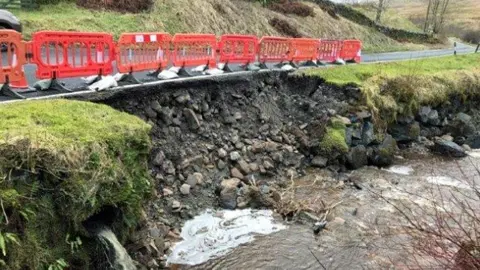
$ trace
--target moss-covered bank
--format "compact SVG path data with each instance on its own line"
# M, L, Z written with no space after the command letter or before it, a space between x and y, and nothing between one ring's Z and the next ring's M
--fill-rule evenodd
M117 209L120 214L111 226L118 235L125 236L128 231L137 221L142 209L142 204L151 192L151 182L148 174L147 163L151 145L149 134L151 127L138 118L115 110L105 105L76 101L55 100L45 101L25 102L0 106L0 206L0 262L2 269L46 269L51 266L69 265L70 269L88 269L90 259L88 233L82 225L88 218L108 208Z

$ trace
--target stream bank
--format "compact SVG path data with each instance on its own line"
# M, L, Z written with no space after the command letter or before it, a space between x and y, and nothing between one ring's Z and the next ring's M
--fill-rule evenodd
M418 101L410 88L401 93L393 90L381 92L376 97L355 85L340 86L328 83L319 77L294 74L278 71L270 71L215 78L203 78L193 82L171 82L161 85L98 95L86 98L138 116L153 126L152 137L154 146L150 161L150 174L156 181L156 199L152 200L147 212L148 220L140 230L129 250L138 261L150 268L165 267L166 255L175 242L179 241L180 230L185 222L208 208L240 209L251 208L257 209L272 208L286 220L294 218L303 211L302 204L288 198L288 191L292 180L309 174L309 168L321 169L332 174L331 178L353 187L357 185L356 180L349 177L348 172L366 166L389 167L403 148L420 153L430 151L456 157L465 156L470 147L476 148L478 115L475 109L478 103L477 86L472 82L467 90L438 92L440 98L431 103ZM398 100L398 105L386 104L385 108L378 108L382 100ZM387 85L398 88L401 84L387 80ZM453 87L468 87L468 79ZM311 212L323 212L322 206L318 207ZM382 115L382 109L388 109L388 114ZM468 93L469 99L465 99L462 93Z

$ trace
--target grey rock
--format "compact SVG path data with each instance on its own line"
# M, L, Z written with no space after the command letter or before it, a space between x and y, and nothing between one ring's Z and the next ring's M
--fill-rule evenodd
M163 151L159 151L155 156L154 160L153 161L153 165L158 166L160 166L164 163L165 159L165 155Z
M229 178L231 179L226 179L222 180L221 185L222 190L225 189L235 189L240 185L241 181L240 179L236 178Z
M368 160L367 151L366 147L362 145L351 148L347 156L347 165L352 169L358 169L368 164Z
M242 119L242 114L239 112L235 112L233 116L237 121Z
M428 123L429 119L429 115L432 110L431 107L425 106L424 106L420 108L418 115L421 122L425 124Z
M439 117L438 111L436 110L431 110L431 111L428 115L428 124L435 126L439 126L441 125L441 121Z
M226 209L233 210L236 208L237 204L237 190L232 188L226 188L222 190L220 194L220 203L221 207Z
M263 167L267 170L270 170L275 168L275 165L274 167L273 162L267 159L265 159L263 163Z
M239 168L242 173L246 175L250 173L251 172L249 164L245 161L243 160L239 160L238 163Z
M241 159L241 155L238 153L240 152L234 151L230 153L230 160L233 161L237 161Z
M218 156L221 158L225 158L227 155L227 151L222 148L218 149Z
M350 119L342 116L337 116L338 119L341 120L342 123L347 126L351 125L352 123Z
M201 173L195 172L197 173L190 174L187 178L187 179L186 183L190 185L192 187L194 187L198 184L202 184L203 182L203 175Z
M314 157L311 163L311 164L313 167L324 168L326 167L328 163L328 159L324 157L320 156L315 156L317 157Z
M258 172L259 170L259 165L256 163L250 163L249 166L251 172Z
M282 152L278 151L278 152L273 153L271 156L273 160L277 162L282 163L284 159Z
M362 144L366 146L370 145L371 143L375 141L375 137L373 124L370 122L365 122L363 126L362 139Z
M236 168L232 168L231 171L231 177L240 179L244 179L244 175Z
M145 108L145 113L147 117L151 119L155 119L157 118L157 114L152 108L148 107Z
M190 194L190 189L192 187L188 184L183 184L180 188L180 190L181 194L186 195Z
M172 207L173 209L177 209L181 208L181 203L179 201L175 200L173 200L172 203Z
M193 110L189 109L184 109L183 113L187 120L188 125L189 123L189 128L193 130L196 130L200 128L200 122L197 117L197 116Z
M467 156L467 154L465 150L457 144L451 141L447 141L442 139L438 139L440 140L435 141L435 144L433 148L434 151L440 154L451 157L463 157Z
M222 169L226 168L226 165L224 161L223 160L219 160L217 163L217 168L220 170L224 170Z
M363 121L367 121L371 120L372 116L373 115L369 112L367 111L363 111L361 112L357 112L356 114L357 118Z
M463 144L462 147L466 152L468 152L472 151L472 149L469 145L465 144Z
M163 107L159 113L159 118L168 126L172 124L173 118L173 112L170 108L166 107Z
M332 109L327 109L328 116L332 117L333 116L337 115L337 114L336 110Z
M402 115L397 118L397 123L403 125L408 125L412 123L416 119L413 116L409 115L408 116Z
M407 143L409 142L416 141L420 135L420 131L421 131L419 123L415 121L415 122L412 123L407 125L398 124L398 123L390 126L389 128L389 132L397 142Z
M352 145L353 128L352 127L348 127L347 129L346 127L346 131L345 135L346 133L345 139L348 146Z
M452 136L456 137L459 136L465 136L467 137L475 134L476 132L476 128L472 120L472 117L464 113L458 113L456 116L450 124L450 129Z
M374 151L371 158L371 162L376 166L383 167L389 166L389 165L393 164L395 154L397 150L397 143L393 137L391 135L387 134L384 139L384 140L380 146L379 146L377 151Z
M191 98L189 94L185 94L177 96L175 100L180 104L185 104L191 101Z
M150 106L155 112L160 113L162 112L162 107L158 101L156 100L152 101L152 102Z
M468 137L465 142L467 144L473 149L480 149L480 134L476 134Z

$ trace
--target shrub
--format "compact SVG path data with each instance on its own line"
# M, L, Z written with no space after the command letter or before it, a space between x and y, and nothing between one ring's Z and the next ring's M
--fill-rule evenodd
M295 27L286 21L282 19L278 18L274 18L269 21L269 24L282 34L287 36L297 38L302 36L296 27Z
M154 0L107 0L103 1L93 0L77 0L77 5L88 8L93 9L106 9L118 11L123 12L128 12L137 13L148 10L153 6Z
M463 36L463 40L467 42L476 44L480 44L480 30L468 30Z
M292 14L297 15L302 17L306 17L310 16L314 17L315 13L313 8L304 4L300 2L292 2L288 0L285 0L278 3L273 3L269 5L269 9L270 9L277 12L285 14Z

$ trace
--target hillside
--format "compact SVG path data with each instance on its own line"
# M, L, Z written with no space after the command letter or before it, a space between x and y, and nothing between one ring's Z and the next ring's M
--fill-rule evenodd
M480 19L480 1L476 0L456 0L450 2L450 6L447 11L443 35L460 38L473 43L480 42L480 24L478 23ZM385 15L383 23L392 27L402 27L408 29L414 30L414 28L421 30L423 29L424 20L428 4L428 1L422 0L392 0L391 6ZM367 15L373 18L374 14L374 10L364 5L360 7L356 7Z
M55 5L47 5L36 11L18 11L14 13L23 21L26 38L30 38L33 32L41 30L103 31L112 33L117 37L124 32L153 31L165 31L171 33L187 32L212 33L219 35L226 33L239 33L261 35L289 35L282 29L273 27L269 22L273 17L289 23L301 36L325 38L358 38L364 42L364 51L371 52L417 49L423 49L427 46L416 44L400 43L371 28L356 24L344 18L334 18L313 3L304 3L314 8L315 16L306 18L293 15L284 15L263 7L257 2L233 0L199 0L195 1L185 0L157 0L151 12L136 14L124 14L107 11L93 11L77 7L74 3L62 3Z

